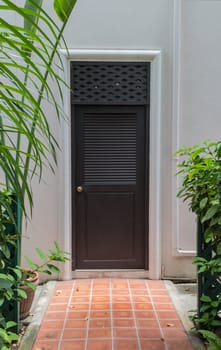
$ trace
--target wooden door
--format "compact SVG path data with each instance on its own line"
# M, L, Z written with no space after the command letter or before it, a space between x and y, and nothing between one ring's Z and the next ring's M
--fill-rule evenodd
M74 211L76 235L74 242L76 246L76 268L83 269L103 268L118 269L145 268L145 254L148 250L147 243L145 239L145 194L146 175L146 164L147 160L146 147L148 140L146 140L146 106L87 106L83 105L74 107L75 123L73 128L75 143L74 147L75 165L74 188L75 194Z

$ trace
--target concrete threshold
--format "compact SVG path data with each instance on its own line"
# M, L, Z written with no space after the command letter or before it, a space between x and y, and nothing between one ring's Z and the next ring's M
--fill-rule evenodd
M105 269L81 270L79 269L72 272L72 278L75 279L97 278L125 278L134 279L132 278L139 279L149 278L149 273L147 270L139 269L133 270L135 269L114 269L116 270Z

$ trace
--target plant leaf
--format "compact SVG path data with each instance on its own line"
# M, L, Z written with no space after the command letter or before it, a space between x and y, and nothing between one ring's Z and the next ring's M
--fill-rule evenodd
M8 329L16 326L18 324L16 322L12 321L8 321L6 324L6 328Z
M221 254L221 242L219 242L216 247L216 252L218 255Z
M218 211L220 209L219 206L215 205L211 207L207 210L207 211L205 215L203 217L201 221L203 223L208 220L212 218Z
M56 266L52 264L47 264L47 266L50 270L51 271L55 273L60 273L60 269Z
M25 259L29 266L32 270L37 270L35 269L39 266L33 262L28 256L25 256Z
M203 295L200 299L201 301L211 303L212 301L212 300L209 296Z
M46 262L47 261L47 257L44 253L40 248L36 248L36 251L41 259L44 261L42 262Z
M68 19L74 7L77 0L54 0L54 9L57 15L62 22L66 22Z
M44 0L26 0L24 8L27 10L31 10L31 12L32 14L29 14L27 18L24 19L24 28L30 30L31 32L35 32L36 30L36 26L34 26L32 22L36 22L37 23L39 18L40 8L42 5L42 1ZM36 15L33 14L35 14L36 12ZM29 20L31 19L32 21Z
M33 282L26 280L25 283L25 285L29 286L31 289L35 291L36 290L36 286Z
M208 201L208 198L207 197L203 198L200 202L200 209L206 208L205 207Z
M18 296L22 298L23 299L27 299L27 294L23 289L19 288L18 287L17 292Z

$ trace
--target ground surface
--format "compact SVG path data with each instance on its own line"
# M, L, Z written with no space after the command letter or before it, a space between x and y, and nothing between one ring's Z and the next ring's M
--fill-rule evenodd
M132 279L96 279L76 280L65 282L59 282L53 285L53 289L50 296L48 306L43 318L38 326L38 333L34 332L34 326L29 329L29 340L32 339L32 345L22 345L21 350L127 350L180 350L201 349L201 346L194 344L187 333L181 320L176 305L180 298L180 294L174 294L172 283L168 286L168 282ZM37 335L36 340L33 345L33 339Z

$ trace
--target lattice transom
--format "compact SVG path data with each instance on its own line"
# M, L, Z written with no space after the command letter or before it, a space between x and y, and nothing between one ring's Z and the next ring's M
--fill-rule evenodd
M149 85L150 63L140 62L142 63L128 62L130 63L114 62L71 62L71 71L72 103L77 104L149 104L149 92L150 88Z

